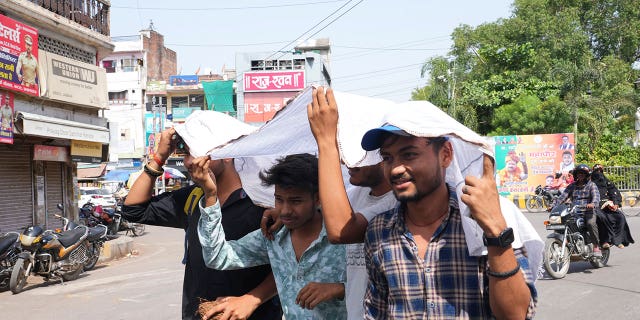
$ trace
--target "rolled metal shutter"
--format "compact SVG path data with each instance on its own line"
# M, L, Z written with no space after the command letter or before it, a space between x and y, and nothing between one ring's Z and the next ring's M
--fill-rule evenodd
M62 221L54 217L54 214L58 214L63 215L63 212L57 208L57 204L60 203L64 204L64 185L63 164L58 162L45 162L45 178L46 202L47 222L47 229L54 229L62 226Z
M30 226L33 222L33 198L31 156L32 146L28 144L6 145L0 143L0 228L2 232L15 231L19 231L26 226Z

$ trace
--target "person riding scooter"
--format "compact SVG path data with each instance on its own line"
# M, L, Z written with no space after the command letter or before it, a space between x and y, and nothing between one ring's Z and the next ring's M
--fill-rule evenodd
M591 240L594 246L594 256L601 256L601 251L599 245L599 235L596 220L596 215L594 209L598 207L600 200L600 194L596 185L590 180L591 170L586 164L581 164L573 169L572 173L575 178L574 182L570 184L566 188L556 201L554 205L565 202L568 198L574 204L585 209L578 209L577 214L582 214L587 224L587 228L591 235Z

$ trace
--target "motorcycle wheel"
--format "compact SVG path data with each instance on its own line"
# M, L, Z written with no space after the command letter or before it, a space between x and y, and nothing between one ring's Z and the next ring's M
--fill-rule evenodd
M90 243L90 245L88 249L89 258L87 262L83 265L83 269L84 271L88 271L94 268L97 263L99 259L100 253L100 246L96 243Z
M593 258L589 260L590 264L595 268L601 268L606 266L608 262L609 256L610 258L610 249L606 248L608 249L601 249L601 251L602 257L598 258Z
M140 236L144 233L145 229L145 225L140 223L129 223L129 225L134 236Z
M551 238L546 240L545 245L543 258L544 260L543 264L546 271L552 278L556 279L560 279L564 277L567 273L570 265L570 256L568 248L565 248L564 256L563 254L561 257L562 243L559 239Z
M26 271L29 265L29 262L25 262L24 258L19 258L16 262L14 266L11 274L10 283L9 287L13 294L17 294L21 292L26 284L28 276L26 273Z
M544 210L542 202L540 198L538 197L530 197L532 198L528 198L525 202L525 206L528 211L533 213L534 212L540 212Z
M83 270L83 266L81 265L79 265L75 270L67 272L61 275L64 281L70 281L78 279Z

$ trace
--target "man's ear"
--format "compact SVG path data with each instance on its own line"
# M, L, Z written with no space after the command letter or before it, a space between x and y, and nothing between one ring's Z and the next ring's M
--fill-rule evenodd
M453 160L453 149L452 145L450 141L445 141L441 148L439 155L440 157L441 163L444 168L448 168L451 163Z

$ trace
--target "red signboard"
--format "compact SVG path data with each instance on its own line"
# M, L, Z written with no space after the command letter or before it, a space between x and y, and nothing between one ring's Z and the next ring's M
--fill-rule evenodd
M304 71L277 71L275 72L245 72L243 81L244 85L244 92L259 91L298 91L305 88L305 84Z
M69 155L66 147L51 146L41 145L34 145L34 160L43 161L51 161L64 162L68 161Z
M39 96L38 62L38 33L37 29L31 27L4 16L0 15L0 88L4 88L20 92L35 96Z
M265 122L271 119L277 111L283 108L287 101L295 96L299 92L253 92L244 94L244 110L245 108L244 121L247 123L256 123Z
M13 119L14 103L14 95L9 92L4 92L0 91L0 120L1 124L0 131L0 143L13 144L13 131L14 123Z

